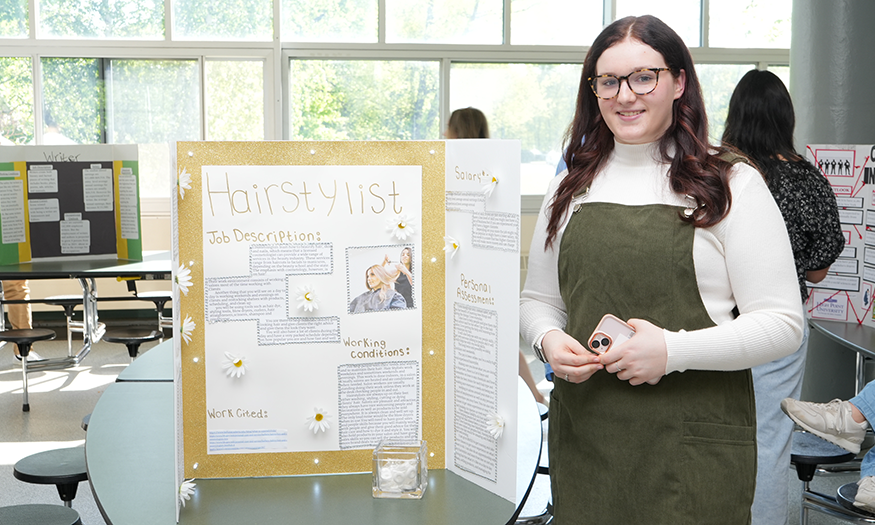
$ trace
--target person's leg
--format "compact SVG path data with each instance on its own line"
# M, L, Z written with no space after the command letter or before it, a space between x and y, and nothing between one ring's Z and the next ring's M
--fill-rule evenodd
M847 401L836 399L828 403L817 403L797 400L789 397L781 401L781 409L795 422L804 429L853 453L859 453L869 425L867 419L875 416L875 385L868 383L858 395Z
M875 453L872 448L864 457L861 464L861 478L858 484L857 493L855 497L854 506L871 513L875 513Z
M13 329L27 329L32 328L31 304L7 304L8 317ZM9 300L29 300L29 288L26 280L2 280L4 299Z
M858 409L859 411L867 421L871 421L875 416L875 380L866 384L860 393L849 400L849 403Z
M537 388L534 378L529 368L528 363L522 351L519 351L519 376L523 378L524 381L527 385L538 403L547 405L547 401Z
M32 328L31 304L6 304L10 324L13 329L27 329ZM29 300L29 288L26 280L2 280L4 300ZM14 351L16 355L20 355L16 344Z
M861 478L859 483L854 505L870 513L875 513L875 454L871 449L862 459L860 472ZM868 422L875 416L875 382L868 382L859 394L849 400L849 404L855 409L852 415L855 421L860 422L861 416Z
M807 350L808 330L807 324L801 347L791 355L752 369L757 413L757 465L756 488L753 504L751 508L752 525L785 525L789 519L789 503L788 496L789 484L790 452L792 439L793 421L781 414L780 401L786 397L798 397L801 393L802 381Z

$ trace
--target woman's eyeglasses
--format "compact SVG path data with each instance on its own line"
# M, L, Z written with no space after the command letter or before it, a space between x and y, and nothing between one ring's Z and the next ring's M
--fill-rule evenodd
M625 80L631 91L637 95L645 95L654 91L658 84L659 72L664 71L670 71L670 68L647 68L632 72L628 75L620 77L612 75L603 75L587 78L594 93L598 98L608 100L616 97L619 95L621 84Z

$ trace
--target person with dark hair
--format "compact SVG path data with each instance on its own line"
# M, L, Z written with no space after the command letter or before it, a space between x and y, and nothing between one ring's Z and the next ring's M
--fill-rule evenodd
M394 283L395 290L403 296L409 309L414 306L412 284L413 279L412 270L412 251L410 247L405 247L401 250L399 261L394 263L391 262L388 254L386 254L382 266L387 269Z
M447 139L474 138L489 138L489 130L487 120L483 112L475 108L469 107L453 111L449 119L447 129L444 134Z
M774 73L754 69L746 73L738 83L731 97L723 137L724 146L735 147L760 169L784 219L793 251L799 290L803 305L808 299L807 280L813 283L820 282L845 246L835 195L827 179L812 165L795 151L793 140L795 113L790 95L782 81ZM780 403L786 397L796 398L800 397L807 350L808 328L806 324L802 344L794 354L752 368L757 414L757 483L752 515L752 525L778 525L787 523L789 518L789 481L787 473L792 439L793 422L781 414Z
M447 139L468 139L472 138L489 139L488 122L484 114L479 109L469 107L462 109L458 109L453 112L449 120L447 129L444 134ZM537 402L545 405L549 403L548 399L539 391L533 375L529 367L527 359L522 350L518 350L518 373L529 388Z
M725 149L708 144L708 126L701 90L690 52L675 31L653 15L619 19L601 31L585 57L574 118L564 143L568 171L552 180L538 219L529 256L529 269L520 304L521 334L556 374L550 407L549 463L556 523L749 524L756 472L756 420L750 368L793 353L801 343L804 319L791 248L782 216L761 175L752 166L724 159ZM634 335L599 355L582 346L606 313L623 319L635 330Z

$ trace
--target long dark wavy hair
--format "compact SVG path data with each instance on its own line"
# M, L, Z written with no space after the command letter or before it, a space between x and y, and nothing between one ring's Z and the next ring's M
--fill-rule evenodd
M731 97L722 140L724 144L733 146L748 157L767 174L768 166L783 159L790 161L802 160L794 148L793 135L795 124L795 115L791 97L783 82L771 72L754 69L746 73L738 83Z
M605 50L628 38L642 42L661 54L674 78L678 78L682 69L686 76L685 89L681 97L673 102L672 122L659 141L658 150L663 160L669 164L670 187L674 192L694 198L699 208L689 218L679 213L680 219L697 227L711 226L719 222L730 209L731 201L728 179L731 164L719 156L726 151L722 148L709 145L707 117L700 86L689 50L677 33L658 18L648 15L620 19L606 27L596 39L586 56L581 75L575 115L564 139L565 159L569 172L560 184L550 207L545 248L549 248L555 239L566 211L575 195L587 188L604 167L614 148L614 137L601 116L597 98L591 89L588 78L596 76L596 63Z

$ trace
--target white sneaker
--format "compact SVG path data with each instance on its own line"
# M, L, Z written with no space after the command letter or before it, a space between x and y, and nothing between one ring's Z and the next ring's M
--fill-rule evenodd
M27 360L30 364L30 362L44 361L47 360L33 350L31 350L27 356ZM13 354L17 360L21 362L22 358L21 355L18 353Z
M858 481L858 488L854 503L854 506L870 513L875 513L875 476L867 476Z
M780 402L782 410L795 422L806 430L851 452L856 454L860 452L862 442L865 437L868 422L858 423L853 420L851 404L847 401L836 399L828 403L815 403L786 398Z

